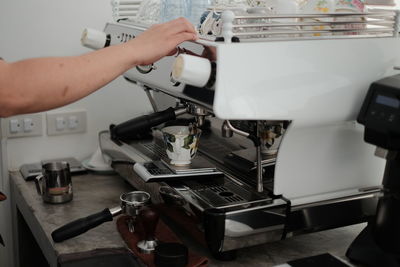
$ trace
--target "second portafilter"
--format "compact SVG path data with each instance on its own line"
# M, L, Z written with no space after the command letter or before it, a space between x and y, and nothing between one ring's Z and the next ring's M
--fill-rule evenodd
M122 213L128 215L132 217L130 224L130 230L133 230L133 223L141 208L146 205L150 202L150 196L147 192L141 191L134 191L122 194L120 197L121 205L110 209L108 207L102 211L88 216L83 218L78 219L67 224L59 228L52 232L52 237L55 242L61 242L79 235L89 230L98 226L103 223L108 221L112 221L114 216L116 216Z

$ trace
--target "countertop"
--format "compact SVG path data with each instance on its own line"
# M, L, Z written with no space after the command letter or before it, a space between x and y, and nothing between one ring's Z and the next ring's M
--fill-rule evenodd
M60 243L53 243L51 236L52 231L68 222L102 210L107 207L111 208L119 205L119 194L135 190L118 175L98 175L91 173L73 176L73 184L74 198L70 203L56 205L45 204L37 193L34 182L26 182L18 172L11 172L12 190L12 196L13 200L25 218L45 256L52 267L59 255L105 248L124 248L125 246L116 229L115 221L106 223L79 236ZM346 249L357 235L366 225L360 224L332 230L292 237L285 240L239 250L237 260L229 262L210 260L210 266L272 266L296 259L328 252L344 259ZM187 244L202 254L207 254L206 250L192 244Z
M81 218L100 211L106 208L111 208L119 205L119 197L121 193L132 191L132 187L126 183L122 178L117 175L103 175L85 174L72 177L73 189L74 196L71 202L63 204L48 204L43 202L41 196L37 193L35 185L33 181L26 182L19 172L11 172L12 197L25 219L49 263L56 262L59 255L63 254L67 254L106 248L124 248L124 242L116 230L115 221L103 224L79 236L60 243L54 243L51 238L51 232L57 228L67 223L76 219Z

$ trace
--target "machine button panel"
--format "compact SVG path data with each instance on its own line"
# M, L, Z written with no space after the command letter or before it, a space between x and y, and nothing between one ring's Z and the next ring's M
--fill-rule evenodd
M375 104L371 105L369 112L368 110L368 115L375 119L375 120L383 122L392 124L397 122L397 117L396 110L390 107L385 106L379 103L373 103Z
M372 116L379 120L383 120L391 123L396 121L397 117L396 114L385 112L386 111L381 111L377 112L376 110L372 110L368 113Z
M116 37L120 40L121 43L124 43L136 37L132 34L121 33L121 34Z
M149 65L136 66L136 68L140 73L145 74L149 73L153 70L157 68L152 64L151 64Z

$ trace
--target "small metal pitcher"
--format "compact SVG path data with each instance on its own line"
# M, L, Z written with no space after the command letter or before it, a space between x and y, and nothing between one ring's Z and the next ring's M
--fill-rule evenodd
M42 196L44 202L56 204L65 203L71 201L73 198L72 184L69 164L66 162L50 162L42 166L42 174L37 176L35 180L36 187L38 194Z

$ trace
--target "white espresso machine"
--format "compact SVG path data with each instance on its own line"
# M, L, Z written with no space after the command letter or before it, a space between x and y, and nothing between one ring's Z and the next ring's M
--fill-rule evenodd
M181 44L176 55L163 58L151 65L135 67L124 74L125 79L141 86L147 93L156 114L115 125L98 135L102 152L120 174L135 187L150 193L155 204L164 202L195 223L183 225L186 220L169 218L186 232L196 232L195 238L206 245L216 257L229 257L235 249L287 238L293 235L323 230L367 221L375 213L377 200L380 194L384 161L374 156L374 147L363 142L363 128L355 120L370 84L374 81L398 73L395 66L400 66L398 28L398 12L394 10L370 10L365 13L271 15L227 10L219 12L218 34L207 32L196 41ZM163 124L194 123L202 129L198 154L189 167L176 167L168 163L159 130ZM106 24L104 32L85 31L82 41L88 47L99 48L124 42L140 34L147 28L128 19ZM136 125L144 120L148 122L140 131ZM164 217L174 213L165 212Z

